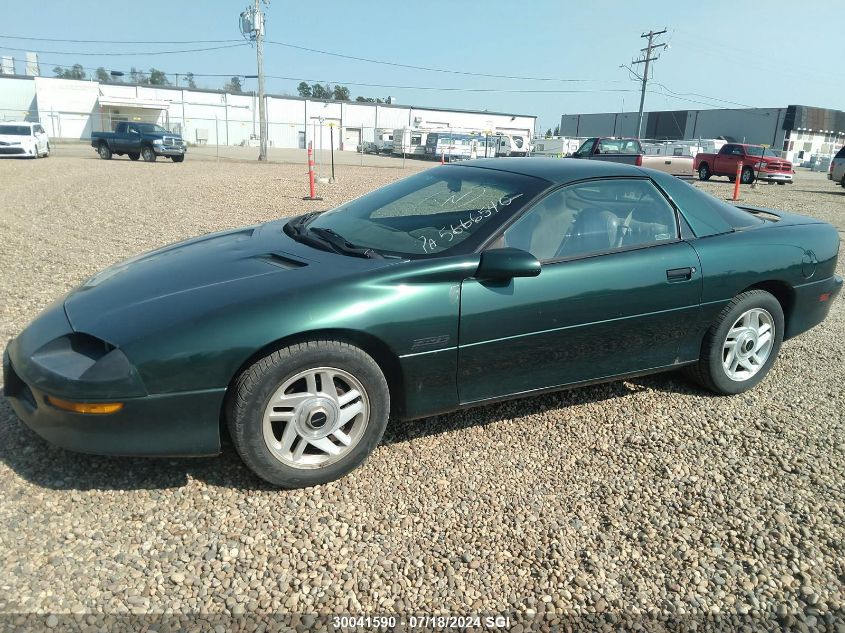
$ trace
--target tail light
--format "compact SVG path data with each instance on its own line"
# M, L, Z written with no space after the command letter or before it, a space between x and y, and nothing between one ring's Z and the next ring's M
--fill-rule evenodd
M642 166L643 162L643 156L642 154L638 154L636 158L635 165L639 167Z

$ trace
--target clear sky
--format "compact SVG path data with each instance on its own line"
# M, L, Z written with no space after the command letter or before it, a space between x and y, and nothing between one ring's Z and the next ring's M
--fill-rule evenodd
M639 36L650 29L668 31L662 40L670 45L654 66L652 93L647 95L646 110L752 106L773 107L798 104L845 109L845 69L836 3L769 0L764 2L652 0L648 2L516 0L320 1L273 0L266 8L268 41L401 64L474 73L548 78L555 81L533 81L427 71L341 58L267 43L265 74L296 79L267 78L268 93L295 94L299 79L345 84L354 96L395 97L398 103L502 111L539 116L542 129L556 126L562 113L632 111L638 108L639 85L620 64L629 64L646 42ZM53 65L61 64L128 71L131 66L147 70L152 66L170 73L195 72L199 87L220 88L226 77L205 77L201 74L255 74L255 51L249 46L154 55L148 53L231 45L226 43L182 44L188 40L239 40L238 17L248 0L148 0L130 3L95 0L6 2L0 23L0 55L14 55L21 73L25 50L39 51L43 74L52 74ZM83 40L118 40L115 44L61 42L13 39L9 36ZM170 44L127 43L128 41L174 41ZM253 90L255 79L242 82L245 90ZM353 84L377 84L403 87L378 87ZM459 90L423 90L409 86Z

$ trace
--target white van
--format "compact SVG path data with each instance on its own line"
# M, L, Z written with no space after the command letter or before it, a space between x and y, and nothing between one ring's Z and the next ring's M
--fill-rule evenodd
M42 156L47 157L50 153L50 147L49 138L40 123L19 121L0 121L0 158L13 157L24 157L37 158Z

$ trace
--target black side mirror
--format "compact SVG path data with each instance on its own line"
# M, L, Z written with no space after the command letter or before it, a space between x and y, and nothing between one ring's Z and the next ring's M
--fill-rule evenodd
M474 277L480 279L509 279L517 277L535 277L541 273L541 264L533 255L523 250L514 248L499 248L482 252L480 263Z

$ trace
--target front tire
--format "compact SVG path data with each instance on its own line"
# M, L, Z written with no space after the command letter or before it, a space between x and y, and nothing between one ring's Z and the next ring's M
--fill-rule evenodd
M783 339L784 317L781 305L774 296L764 290L751 290L738 295L723 309L703 339L699 361L687 369L688 375L702 386L719 394L728 395L741 393L754 387L766 376L777 357Z
M753 169L749 166L745 166L742 170L740 180L742 184L750 184L754 182L755 178Z
M112 152L106 143L100 143L98 147L98 153L101 159L106 160L110 160L112 157Z
M184 161L185 156L183 155L175 155L171 157L171 158L174 163L180 163Z
M259 360L240 375L233 388L226 414L228 427L235 447L245 464L262 479L282 488L298 488L327 483L345 475L362 463L380 441L387 423L390 407L389 390L383 374L377 363L362 350L349 344L331 340L312 340L280 349Z
M705 181L709 180L712 174L711 173L709 167L707 163L702 163L698 170L698 176L701 181Z
M141 155L145 162L155 162L157 157L152 147L148 145L142 148Z

